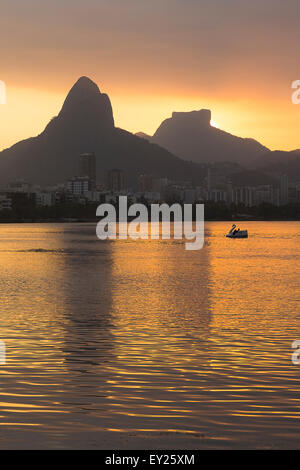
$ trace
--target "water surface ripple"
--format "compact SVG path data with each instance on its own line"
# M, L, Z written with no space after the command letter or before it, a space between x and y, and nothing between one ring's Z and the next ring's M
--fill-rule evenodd
M299 252L300 222L246 222L251 237L247 240L229 240L224 237L229 223L206 223L206 244L202 251L187 252L182 241L97 241L94 224L46 224L0 225L0 251L1 339L7 343L7 364L0 367L0 444L1 448L62 447L82 447L97 448L113 446L134 448L139 438L145 439L143 446L165 447L167 438L171 447L212 448L250 447L273 448L300 447L300 367L291 363L291 342L300 338L299 281L300 273Z

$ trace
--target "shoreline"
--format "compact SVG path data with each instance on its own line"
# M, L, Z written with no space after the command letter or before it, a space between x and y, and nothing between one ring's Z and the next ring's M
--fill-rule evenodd
M15 220L6 220L0 221L0 225L17 224L54 224L64 224L93 223L97 224L101 219L70 219L66 218L64 219L39 219L35 220L31 219ZM205 219L204 222L229 222L227 223L236 222L300 222L300 218L240 218L236 218L229 219L213 218L209 219ZM135 217L128 217L128 222L134 221ZM121 221L117 219L116 222L118 223ZM151 223L150 219L147 223ZM194 219L193 222L197 222ZM171 223L173 222L171 219Z

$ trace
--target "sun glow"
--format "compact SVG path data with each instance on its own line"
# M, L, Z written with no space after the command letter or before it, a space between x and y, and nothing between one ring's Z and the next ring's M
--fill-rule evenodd
M211 120L210 124L212 127L219 128L218 124L213 120Z

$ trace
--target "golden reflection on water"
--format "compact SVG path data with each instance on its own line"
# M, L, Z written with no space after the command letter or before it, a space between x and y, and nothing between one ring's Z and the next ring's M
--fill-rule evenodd
M298 423L300 408L300 368L291 364L291 342L299 337L299 223L246 222L251 237L247 240L228 240L224 236L229 226L225 223L207 223L205 248L197 252L186 251L182 241L123 241L101 242L96 239L94 225L85 224L72 225L2 225L0 235L1 338L7 344L7 365L0 369L0 424L6 428L1 446L30 445L33 438L27 427L37 428L48 446L60 446L73 439L76 431L79 442L92 432L93 440L90 446L99 446L98 432L170 433L204 438L221 446L242 445L252 440L263 445L278 445L298 442Z

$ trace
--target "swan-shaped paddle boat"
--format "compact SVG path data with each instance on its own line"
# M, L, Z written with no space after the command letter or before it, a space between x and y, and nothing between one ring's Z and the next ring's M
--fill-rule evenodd
M238 228L237 230L235 224L233 224L231 229L229 232L226 236L228 238L248 238L248 231L246 230L241 230Z

